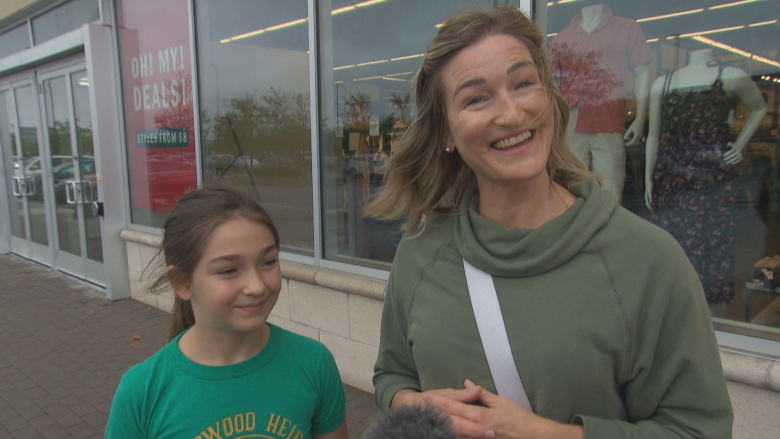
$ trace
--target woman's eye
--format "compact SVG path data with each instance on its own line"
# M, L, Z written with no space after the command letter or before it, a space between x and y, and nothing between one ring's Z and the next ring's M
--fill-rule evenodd
M233 268L227 268L218 271L218 274L224 276L228 276L234 274L237 270Z
M466 104L466 106L475 105L483 102L486 100L482 97L476 97L469 99Z
M271 267L275 266L278 262L278 259L270 259L268 260L264 261L262 265L266 267Z
M529 80L525 80L527 81L522 81L518 84L517 88L520 89L522 89L530 87L534 85L534 82Z

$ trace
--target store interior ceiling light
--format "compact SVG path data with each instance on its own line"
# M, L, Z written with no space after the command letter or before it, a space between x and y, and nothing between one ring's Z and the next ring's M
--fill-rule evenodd
M761 0L741 0L734 2L710 7L707 9L720 9L729 7L738 6L743 4L752 3L758 1L763 1Z
M687 15L698 13L702 12L706 10L705 8L695 9L691 10L672 13L655 16L638 19L635 21L638 23L657 20L670 18Z
M775 61L734 47L728 45L702 36L693 36L692 39L733 53L738 54L750 59L768 64L780 68L780 62Z
M547 3L547 5L548 7L553 6L557 4L560 4L573 3L581 0L560 0L556 2L551 1Z
M685 38L695 36L711 34L715 33L719 33L741 29L748 27L747 25L741 25L737 26L727 27L722 28L700 31L692 32L684 34L669 36L665 39Z
M281 29L308 22L308 18L302 18L266 28L259 29L220 40L220 43L227 43L255 36L268 32ZM369 0L341 8L331 11L332 16L347 12L370 6L392 0Z
M707 34L723 32L764 25L778 23L777 19L759 23L693 32L685 34L670 36L665 39L684 38L690 37L695 40L759 61L775 66L780 67L780 63L709 39L701 36ZM741 0L708 7L637 19L638 23L682 16L713 10L743 5L764 0ZM238 35L220 40L221 44L243 39L269 32L308 22L308 17ZM370 61L361 63L334 67L333 71L410 59L425 56L421 53L388 59ZM331 14L336 15L385 2L392 0L369 0L333 10ZM357 79L354 80L380 79L393 80L400 80L391 77L400 74L389 74ZM575 2L579 0L561 0L557 2L548 2L546 6L551 6ZM649 43L659 41L660 38L652 38L645 41ZM547 37L554 37L558 33L550 33ZM440 28L442 22L435 26Z
M388 59L372 61L355 64L340 66L332 68L334 71L338 70L342 70L350 68L359 67L370 65L378 64L387 62L391 62L405 60L424 56L424 54L416 54ZM390 76L397 75L399 74L390 74L384 76Z

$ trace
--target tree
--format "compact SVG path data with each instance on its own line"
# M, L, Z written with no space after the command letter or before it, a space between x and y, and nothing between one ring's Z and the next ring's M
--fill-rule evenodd
M346 102L347 112L347 121L352 127L360 129L368 129L371 106L371 95L363 92L357 92L359 93L349 95Z
M389 102L400 110L400 121L403 128L408 127L410 122L409 114L410 106L410 93L408 92L402 96L396 93L393 93Z

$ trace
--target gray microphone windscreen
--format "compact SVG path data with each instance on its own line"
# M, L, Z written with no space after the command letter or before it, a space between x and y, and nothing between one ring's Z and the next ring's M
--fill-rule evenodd
M418 405L406 405L392 411L385 416L373 422L364 433L363 439L458 439L449 415L431 407Z

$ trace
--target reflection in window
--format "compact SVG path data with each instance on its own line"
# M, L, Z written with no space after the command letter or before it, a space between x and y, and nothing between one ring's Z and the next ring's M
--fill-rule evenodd
M322 42L321 80L322 158L324 255L327 259L381 268L388 268L399 240L399 222L386 222L364 217L360 212L368 200L379 189L394 149L414 112L410 96L410 82L430 41L437 31L437 26L458 9L472 7L491 8L495 3L519 5L519 1L500 2L486 1L454 2L443 0L429 1L397 0L378 2L365 2L361 7L349 8L359 2L352 0L333 0L330 9L319 11L321 23L320 38Z
M93 22L99 20L100 16L98 0L74 0L32 19L33 38L36 45L78 28L83 24Z
M582 120L599 105L588 105L587 99L604 98L605 77L617 83L610 90L620 90L615 99L628 101L621 113L615 113L617 146L625 156L610 156L614 166L596 166L598 150L583 155L597 173L620 172L624 179L620 195L623 206L663 228L679 241L699 275L716 325L730 331L757 330L764 336L780 340L780 260L772 257L780 253L780 195L778 122L780 69L777 48L780 32L772 2L736 2L725 0L709 2L706 7L694 0L682 0L667 5L619 1L537 2L548 37L560 86L572 109L573 119L582 122L568 132L567 141L576 149L588 136L605 134ZM637 52L648 46L653 59L647 65L649 99L645 99L636 68L646 57ZM641 118L647 118L637 142L623 144L623 135ZM621 63L607 61L622 50ZM642 34L642 41L632 41L631 36ZM757 325L734 325L733 320Z
M21 25L0 35L0 58L7 56L31 47L27 25Z
M235 2L228 3L211 0L197 0L196 5L198 58L199 66L204 185L217 181L242 187L254 193L276 222L284 250L313 256L314 226L311 156L310 90L307 0Z

